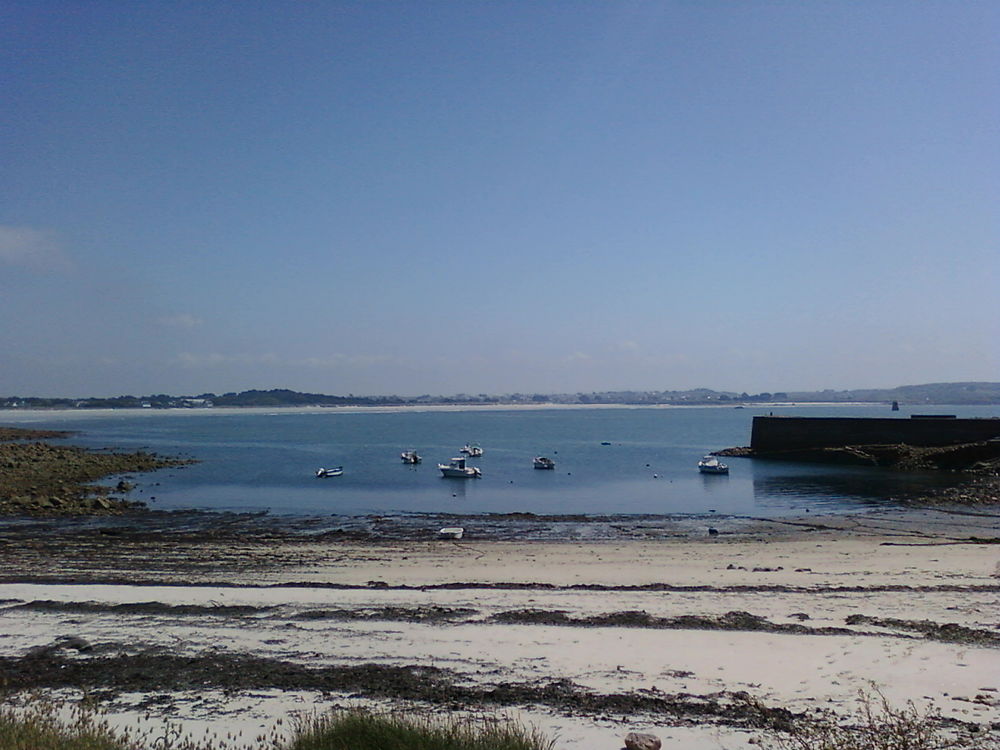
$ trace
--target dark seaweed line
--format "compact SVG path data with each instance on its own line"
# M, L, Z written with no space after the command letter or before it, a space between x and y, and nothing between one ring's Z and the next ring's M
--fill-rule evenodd
M61 612L141 616L255 618L262 615L279 621L374 621L450 625L489 624L574 627L605 627L674 630L714 630L738 632L760 632L815 636L856 636L910 638L921 637L930 640L1000 648L1000 634L988 630L971 628L954 623L876 618L856 613L844 618L848 626L866 624L902 632L889 633L830 626L813 627L797 623L775 623L761 616L742 611L730 611L718 616L682 615L666 618L651 615L644 611L627 610L574 618L561 610L525 609L503 611L479 620L479 611L471 608L425 607L365 607L353 609L309 609L287 614L275 606L191 605L173 605L156 602L113 604L97 602L63 602L48 600L36 600L29 602L16 602L0 611L26 610L40 612Z
M375 589L397 591L449 591L472 590L525 591L656 592L671 593L799 593L806 594L879 593L911 592L916 593L1000 593L1000 584L948 584L916 586L901 584L826 586L801 586L782 584L747 584L723 586L705 585L684 585L661 583L637 584L572 584L564 585L528 582L457 582L426 584L392 584L382 581L370 581L364 584L303 581L294 581L275 583L243 583L230 581L172 580L151 579L146 581L115 576L99 576L87 577L77 574L70 576L0 575L0 584L79 585L113 585L134 587L184 587L197 588L274 589L278 588L342 590L350 591Z
M73 688L119 692L158 692L205 689L244 690L260 689L309 690L344 693L359 697L394 698L457 707L474 705L517 706L543 706L572 714L595 715L653 714L682 723L695 719L733 726L787 729L799 715L782 708L770 708L745 693L717 693L708 695L668 694L655 691L605 694L590 692L565 679L541 683L502 683L477 687L459 684L461 676L440 668L415 666L390 666L371 664L312 668L290 662L238 654L205 653L194 657L148 652L136 654L85 659L60 657L49 653L36 657L0 658L0 685L15 691L49 688Z

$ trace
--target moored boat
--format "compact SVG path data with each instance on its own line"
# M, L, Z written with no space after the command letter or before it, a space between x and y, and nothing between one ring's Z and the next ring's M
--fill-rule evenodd
M438 468L442 473L443 477L454 478L477 478L481 477L481 470L477 467L468 467L466 464L466 458L463 456L452 458L448 464L438 464Z
M337 467L332 467L326 468L322 467L317 470L315 477L320 478L333 477L342 476L344 471L342 465Z
M535 469L546 470L555 470L555 462L550 458L542 456L538 456L533 459L533 465Z
M708 474L728 474L729 470L729 466L723 463L715 456L707 455L702 458L698 463L698 468L701 473Z
M459 451L469 457L479 457L483 455L484 451L477 443L468 443Z
M408 450L401 453L401 459L403 463L413 465L421 463L422 459L415 450Z

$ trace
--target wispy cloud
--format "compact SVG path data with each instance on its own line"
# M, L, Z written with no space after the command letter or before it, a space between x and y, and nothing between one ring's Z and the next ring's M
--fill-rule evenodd
M354 355L338 354L330 354L323 357L316 357L281 359L273 353L253 354L226 354L215 352L207 353L181 352L174 357L175 363L188 368L210 368L234 365L246 366L267 365L291 368L336 369L358 369L393 363L396 359L388 355L380 355L358 354Z
M232 355L215 352L205 353L181 352L175 356L175 363L187 368L211 368L232 365L248 366L265 364L270 365L279 363L278 357L269 353L253 355L242 354Z
M346 367L368 367L391 363L396 359L388 355L379 355L359 354L355 355L333 354L323 357L311 357L300 360L292 361L288 364L325 369L336 369Z
M43 272L62 272L70 269L72 265L70 258L63 250L51 232L27 227L0 225L0 264L8 265Z
M203 319L188 313L182 313L168 316L163 316L157 319L157 323L161 326L166 328L185 329L191 329L199 327L204 323Z

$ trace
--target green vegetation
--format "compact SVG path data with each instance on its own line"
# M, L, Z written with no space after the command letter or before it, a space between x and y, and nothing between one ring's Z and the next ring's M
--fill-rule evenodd
M287 750L552 750L555 741L546 739L538 732L505 720L485 720L437 719L433 717L378 713L357 710L339 712L312 717L301 724Z
M291 738L283 741L277 731L256 737L257 747L278 750L552 750L555 741L545 738L537 731L503 719L479 720L379 713L361 710L343 710L299 719ZM222 750L238 746L225 739L202 742L184 739L177 727L169 726L156 737L154 732L115 731L86 703L64 704L36 696L19 708L8 702L0 705L0 750L147 750L151 748L169 748L173 750Z
M0 705L0 750L128 750L122 739L111 730L92 711L78 705L69 710L69 719L59 718L60 705L36 698L22 710L18 710L7 704Z
M256 738L255 748L277 750L553 750L556 741L508 719L471 719L353 709L296 718L291 737L285 740L277 728ZM756 741L763 750L1000 750L995 735L983 736L973 726L944 721L930 711L920 711L910 702L903 709L894 707L875 689L861 692L858 711L841 722L829 717L800 721L790 734L771 733ZM147 731L114 731L88 701L66 704L35 695L20 706L9 698L0 705L0 750L149 750L154 747L175 750L227 750L245 745L231 737L199 741L186 739L175 725Z

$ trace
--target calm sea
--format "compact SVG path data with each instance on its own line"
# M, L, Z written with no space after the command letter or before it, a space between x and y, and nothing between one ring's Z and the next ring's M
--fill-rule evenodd
M880 405L851 407L573 408L436 410L210 410L63 412L4 412L0 423L78 431L69 442L93 448L138 449L199 459L196 465L139 476L132 496L159 510L268 511L270 516L323 517L347 524L352 519L445 519L454 516L497 520L497 514L582 515L633 518L705 515L775 517L813 512L838 513L894 504L899 499L955 480L942 474L903 474L864 468L848 468L729 458L729 476L701 476L695 464L708 451L749 443L752 416L767 413L809 416L909 416ZM481 480L444 479L437 468L468 442L479 442L486 455L469 463L481 467ZM919 411L983 417L1000 416L1000 407L924 407ZM556 471L533 470L532 457L544 454L556 460ZM425 458L420 466L403 465L399 452L413 448ZM342 477L316 479L316 468L343 465Z

